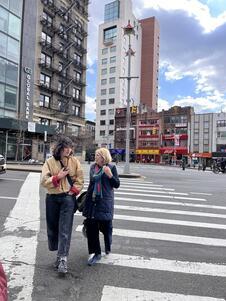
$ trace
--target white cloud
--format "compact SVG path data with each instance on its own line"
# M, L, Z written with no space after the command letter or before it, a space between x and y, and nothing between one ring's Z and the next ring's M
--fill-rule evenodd
M201 105L196 105L202 103L204 109L218 110L225 100L223 96L226 92L226 61L225 57L226 49L226 41L225 37L226 27L226 10L216 17L211 16L211 11L207 5L198 0L133 0L133 10L138 18L146 18L154 15L160 24L160 66L165 72L165 76L166 80L171 81L183 80L184 77L192 77L196 84L195 90L190 92L186 91L188 96L177 100L181 105L189 102L201 110ZM97 58L98 30L99 24L103 22L104 10L104 5L112 1L110 0L94 0L89 6L90 17L88 43L88 63L91 68L88 72L92 72L92 67ZM159 99L159 109L163 106L168 106L170 102L166 100ZM161 82L161 92L166 88ZM207 96L197 98L199 93ZM186 95L183 90L177 94ZM213 4L215 0L207 0ZM216 94L218 94L218 98L216 100Z
M167 110L169 109L171 105L170 105L169 101L162 99L158 99L158 112L162 111L163 110Z
M85 107L86 119L90 120L94 120L96 117L96 105L95 98L94 98L87 96L86 97L86 103Z
M194 98L190 96L178 99L179 100L174 101L173 105L182 106L193 106L195 110L196 113L207 112L214 112L225 111L226 109L226 99L221 95L219 95L216 91L213 95L205 97L200 97Z

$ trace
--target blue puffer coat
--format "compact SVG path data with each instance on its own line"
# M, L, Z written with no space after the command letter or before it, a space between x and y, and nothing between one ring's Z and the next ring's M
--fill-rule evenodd
M109 178L104 172L101 177L102 189L102 194L103 198L96 197L94 201L92 197L94 186L94 182L93 177L95 170L96 163L90 167L90 181L87 193L85 205L83 211L83 215L87 218L92 218L98 220L112 220L114 211L114 192L113 188L118 188L120 185L120 179L119 181L117 170L115 165L110 164L106 165L109 166L114 177Z

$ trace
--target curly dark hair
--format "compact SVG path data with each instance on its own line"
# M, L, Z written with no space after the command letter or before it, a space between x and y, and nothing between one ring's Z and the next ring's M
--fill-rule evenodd
M55 146L54 147L53 151L53 155L56 160L60 160L61 158L61 152L64 148L68 147L72 148L74 147L73 143L71 139L67 137L60 137L57 141Z

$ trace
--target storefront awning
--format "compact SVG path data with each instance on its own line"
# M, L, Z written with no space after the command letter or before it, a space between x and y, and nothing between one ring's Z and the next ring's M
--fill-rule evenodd
M174 153L174 150L173 149L170 149L166 150L162 153L165 154L170 154Z

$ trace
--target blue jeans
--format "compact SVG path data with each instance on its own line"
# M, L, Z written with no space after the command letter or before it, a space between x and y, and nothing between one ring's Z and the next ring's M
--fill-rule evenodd
M52 195L48 194L46 196L46 217L47 227L48 245L50 251L54 251L58 250L57 256L68 256L70 246L72 229L73 224L75 200L74 197L65 193L60 194Z

